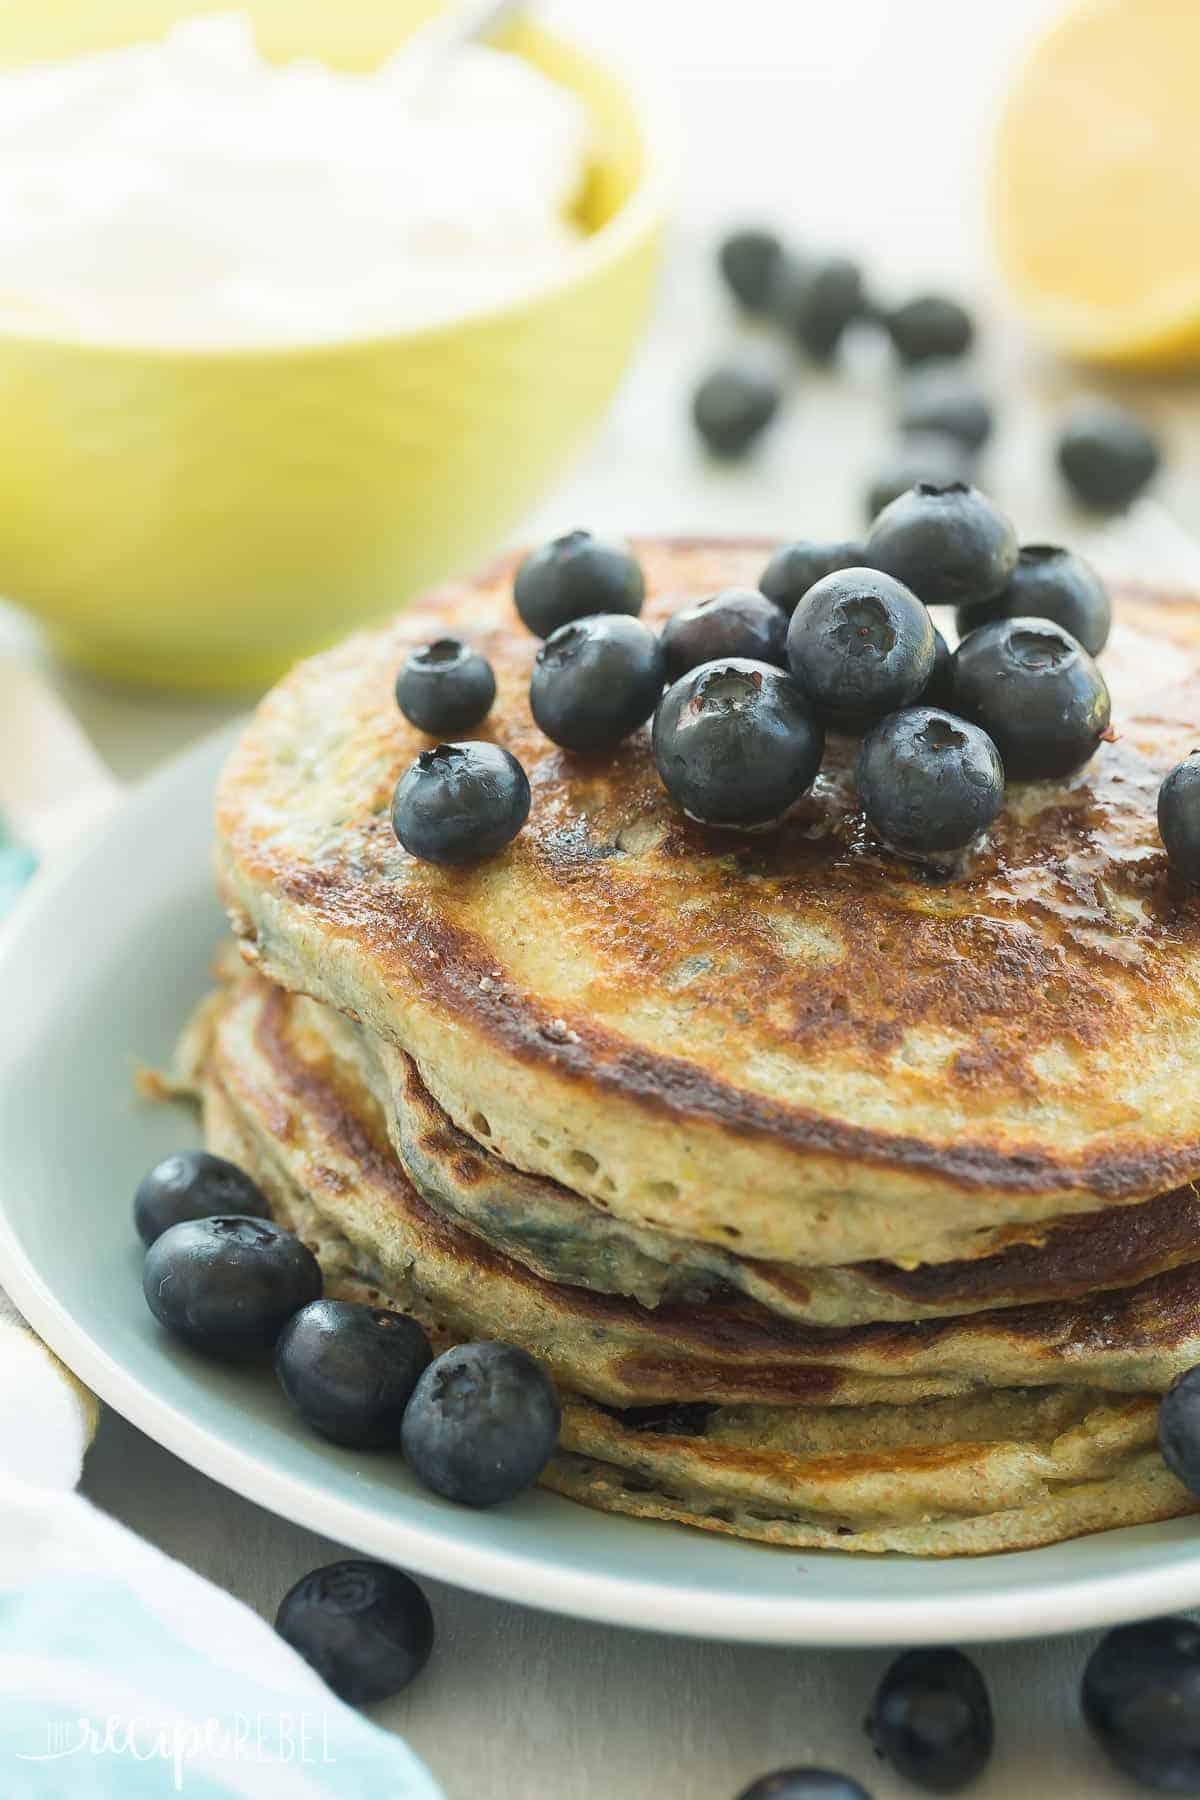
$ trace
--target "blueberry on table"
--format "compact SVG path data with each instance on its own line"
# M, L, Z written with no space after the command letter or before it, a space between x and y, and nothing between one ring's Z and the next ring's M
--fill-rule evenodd
M775 275L784 254L780 238L770 230L748 226L728 234L718 247L717 260L720 273L733 298L747 312L761 312L767 308Z
M953 709L983 728L997 745L1008 780L1058 779L1072 774L1090 759L1110 725L1110 700L1107 686L1094 660L1074 637L1048 619L1002 619L978 628L963 639L954 655Z
M640 621L623 614L601 614L571 622L555 631L538 651L530 682L530 707L536 723L549 739L572 752L593 752L611 747L649 719L657 704L665 682L665 658L657 636Z
M496 686L493 672L485 657L457 638L445 637L409 652L395 683L395 696L400 711L419 730L437 737L454 737L476 726L485 718L495 700Z
M781 264L772 286L771 311L788 335L817 362L831 361L848 326L864 315L867 305L861 269L850 259L839 257L811 265Z
M666 679L671 683L692 668L709 661L731 657L739 657L784 666L787 618L778 605L758 591L730 588L682 606L671 615L662 630L660 641L666 664Z
M399 1313L354 1302L319 1299L302 1308L286 1324L275 1349L275 1370L283 1391L308 1426L335 1443L358 1448L399 1447L403 1414L418 1380L432 1358L428 1340L416 1320Z
M861 542L798 540L780 546L771 556L759 580L760 591L790 616L800 600L818 580L834 571L863 564L864 548Z
M867 542L867 561L905 584L927 605L970 605L990 600L1004 589L1018 563L1018 543L1012 524L987 497L964 481L941 483L922 481L886 506L875 520Z
M789 675L773 665L740 657L712 661L688 672L668 689L655 715L652 740L655 763L668 794L691 817L706 824L743 827L775 822L813 784L824 749L824 732L811 706Z
M1158 1444L1164 1462L1177 1479L1193 1493L1200 1494L1200 1367L1194 1367L1177 1377L1161 1399L1158 1416Z
M897 422L902 433L942 433L958 441L970 452L978 453L990 438L994 424L993 408L986 394L979 384L956 369L929 366L910 377L903 394Z
M134 1223L143 1243L150 1246L164 1231L181 1222L211 1217L217 1214L235 1214L269 1218L270 1210L267 1200L251 1177L231 1162L203 1150L189 1150L170 1155L155 1165L141 1181L134 1196Z
M295 1235L259 1217L218 1216L181 1222L164 1231L148 1249L143 1270L143 1292L152 1313L167 1330L197 1350L225 1359L250 1359L271 1349L291 1316L322 1293L322 1275L315 1256Z
M405 1415L402 1434L403 1454L416 1477L440 1496L473 1507L488 1507L511 1500L533 1484L556 1448L561 1420L560 1407L552 1382L538 1363L521 1348L495 1341L458 1345L437 1358L421 1376Z
M1076 499L1087 508L1102 512L1121 511L1142 493L1161 467L1161 450L1158 440L1136 415L1117 405L1102 401L1079 402L1066 418L1058 437L1056 453L1059 469Z
M787 656L794 679L823 723L838 730L861 731L893 710L915 703L933 673L935 654L934 628L926 607L899 580L870 568L854 568L833 573L815 584L796 607L788 629Z
M889 848L912 857L937 857L964 849L992 823L1004 802L1004 772L996 747L983 730L945 711L927 706L917 706L888 715L865 736L857 759L856 782L860 801L870 825Z
M1088 1660L1083 1676L1081 1700L1085 1720L1112 1761L1134 1781L1153 1791L1184 1794L1200 1792L1200 1628L1186 1618L1166 1617L1109 1631Z
M864 515L870 524L887 506L921 482L944 485L958 481L971 482L976 460L962 442L942 432L906 432L885 453L868 476L864 494ZM864 554L860 561L868 560Z
M1017 565L1006 587L993 600L958 609L956 624L961 636L994 619L1020 617L1046 618L1062 626L1094 657L1104 649L1111 629L1112 607L1107 588L1090 564L1069 550L1053 545L1025 545L1020 548Z
M641 567L625 546L600 540L587 530L574 530L528 553L518 568L514 584L514 602L520 618L533 635L545 638L567 622L599 613L624 613L635 617L641 612L645 590Z
M696 430L708 449L716 456L734 458L746 453L760 437L777 413L782 397L779 381L767 371L747 363L725 363L713 369L700 380L692 393L691 414Z
M969 349L974 337L974 325L970 314L957 300L935 293L916 295L886 314L885 323L896 352L905 363L916 364L924 361L961 356Z
M738 1796L738 1800L871 1800L868 1790L851 1778L823 1769L806 1766L780 1770L756 1780Z
M955 1794L979 1776L991 1756L994 1738L992 1711L986 1686L976 1666L963 1653L949 1648L910 1651L897 1658L886 1672L874 1696L865 1726L878 1754L903 1777L928 1793Z
M463 865L495 855L515 837L527 820L531 801L529 782L521 764L508 751L491 742L443 744L420 753L396 785L391 812L394 834L404 849L421 860L448 865Z
M1157 806L1159 831L1173 869L1186 881L1200 881L1200 752L1194 752L1171 771L1161 784Z
M281 1602L274 1625L277 1632L311 1666L338 1698L351 1705L363 1706L389 1698L406 1688L427 1664L433 1645L434 1629L431 1610L422 1589L404 1572L377 1562L352 1559L317 1568L295 1584Z

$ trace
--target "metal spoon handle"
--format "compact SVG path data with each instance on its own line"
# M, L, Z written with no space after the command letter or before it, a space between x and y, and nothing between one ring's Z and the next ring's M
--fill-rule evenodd
M455 0L416 30L399 51L396 63L408 77L413 94L418 94L443 71L457 51L466 45L487 37L523 9L527 0Z

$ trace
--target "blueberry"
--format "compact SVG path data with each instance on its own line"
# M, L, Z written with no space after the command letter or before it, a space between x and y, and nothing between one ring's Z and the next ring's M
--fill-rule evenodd
M858 756L856 778L859 798L869 823L888 847L912 857L936 857L964 849L992 823L1004 802L1004 771L994 744L984 731L947 711L919 705L887 716L865 737Z
M748 312L761 312L767 307L775 274L784 254L780 239L768 229L749 227L730 233L720 244L717 255L719 270L733 298Z
M778 1771L761 1778L743 1791L737 1800L872 1800L867 1790L852 1778L814 1767L798 1767Z
M399 711L419 730L437 737L456 736L478 725L490 710L497 692L493 671L484 657L458 638L446 637L408 653L394 686Z
M1110 724L1110 702L1107 687L1095 662L1072 635L1050 621L1033 618L995 621L978 629L961 641L953 659L953 709L982 727L996 743L1009 780L1057 779L1073 773L1091 758Z
M928 605L965 605L987 601L1004 589L1018 562L1018 544L1012 524L980 491L959 480L946 484L922 482L889 504L875 520L867 542L867 561L903 582Z
M669 688L654 717L653 754L660 775L673 800L694 818L708 824L746 826L776 821L811 785L819 769L824 743L823 731L806 699L787 673L766 663L728 657L689 671Z
M1200 1792L1200 1627L1185 1618L1167 1617L1122 1627L1108 1633L1089 1658L1083 1676L1081 1700L1085 1720L1113 1762L1134 1781L1154 1791L1184 1794Z
M462 865L497 854L518 834L528 818L531 800L529 782L518 760L506 750L490 742L443 744L420 753L397 783L392 802L392 823L396 837L405 850L419 859L439 864Z
M220 1214L236 1214L269 1218L269 1204L256 1183L241 1168L204 1150L190 1150L169 1155L153 1167L137 1187L134 1200L134 1224L145 1245L149 1245L174 1224Z
M399 1446L402 1417L417 1381L431 1359L428 1340L416 1321L400 1313L351 1302L322 1299L311 1302L290 1319L276 1344L275 1371L286 1396L309 1426L335 1443L362 1448Z
M470 1506L487 1507L513 1499L535 1482L557 1445L561 1409L552 1383L540 1365L520 1347L498 1342L460 1344L437 1358L421 1376L404 1418L402 1441L404 1455L415 1475L427 1486L444 1497Z
M626 547L600 540L587 530L574 530L527 554L519 567L514 582L514 604L524 624L534 635L545 638L567 622L600 613L640 614L644 598L644 579L640 566Z
M321 1270L313 1253L294 1235L259 1217L218 1216L184 1221L165 1230L147 1250L143 1272L143 1291L152 1313L167 1330L196 1349L221 1358L244 1359L271 1349L291 1315L322 1294Z
M865 1726L878 1754L906 1779L930 1793L955 1793L979 1776L992 1754L994 1735L992 1712L985 1683L976 1666L957 1649L912 1650L898 1657L887 1670L875 1694Z
M776 416L781 400L781 385L768 371L746 364L725 363L711 370L697 385L692 396L691 409L694 426L708 449L715 455L732 458L745 454Z
M991 601L958 609L957 627L963 637L980 625L999 618L1030 617L1050 619L1071 633L1093 657L1105 647L1111 627L1112 607L1106 587L1089 563L1066 549L1048 545L1027 545L1020 548L1018 562L1006 587Z
M795 680L822 722L839 730L860 731L895 709L914 703L933 674L935 651L934 629L927 609L900 581L870 568L851 568L825 577L810 589L792 615L787 638L787 656Z
M429 1603L419 1586L404 1572L381 1563L354 1559L323 1566L302 1577L282 1599L274 1629L317 1673L338 1698L351 1705L362 1706L389 1698L406 1688L427 1664L433 1645L434 1629Z
M1087 401L1075 405L1059 433L1056 458L1061 472L1077 500L1091 509L1107 512L1125 509L1147 486L1160 468L1161 454L1160 443L1141 420L1123 408L1104 401Z
M848 326L864 314L866 301L861 270L856 263L842 256L811 265L782 264L777 271L772 290L771 310L792 339L817 362L828 362L834 355Z
M991 436L995 419L991 403L979 384L955 369L935 366L922 369L911 377L905 388L898 417L898 426L903 433L942 433L958 441L971 453L979 452Z
M1186 760L1175 767L1164 780L1160 788L1157 810L1159 830L1173 869L1186 881L1200 881L1200 752L1193 751Z
M970 314L961 304L950 297L929 293L913 297L886 315L886 325L897 353L905 363L914 364L929 360L962 356L969 348L974 338L974 325Z
M672 682L691 669L711 660L738 657L784 666L787 619L779 606L759 592L730 588L681 607L670 617L663 629L660 641L666 664L666 679Z
M779 547L770 558L759 581L760 591L780 607L790 616L799 601L818 580L835 571L863 564L864 548L860 542L798 540Z
M953 658L943 634L935 626L934 631L934 665L929 679L919 698L923 705L950 708L953 688Z
M1179 1481L1193 1493L1200 1494L1200 1367L1194 1367L1176 1378L1161 1400L1158 1417L1158 1445L1164 1461Z
M942 433L907 433L887 452L869 475L864 495L865 516L870 523L892 502L921 482L940 484L970 480L974 469L974 459L961 442Z
M665 658L657 637L642 622L622 614L602 614L572 622L555 631L537 653L530 684L530 704L534 719L546 736L563 747L581 753L612 747L651 717L665 682Z

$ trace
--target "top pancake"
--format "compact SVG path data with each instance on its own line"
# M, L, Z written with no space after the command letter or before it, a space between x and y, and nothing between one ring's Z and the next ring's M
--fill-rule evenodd
M558 750L532 725L526 689L536 647L511 607L511 560L298 667L264 702L226 768L218 799L218 871L244 949L271 978L341 1008L411 1055L429 1092L458 1125L518 1167L549 1175L621 1216L782 1261L920 1260L963 1232L1140 1199L1200 1175L1200 907L1170 876L1154 822L1157 785L1193 744L1200 715L1200 613L1187 598L1124 594L1105 658L1118 735L1071 781L1011 787L999 822L958 880L932 883L878 849L853 804L851 742L832 739L818 784L778 831L751 836L700 828L678 813L658 784L644 731L612 753L584 758ZM406 650L447 632L468 636L493 662L500 691L484 734L508 746L528 769L534 797L529 825L503 855L470 870L418 864L395 843L388 815L393 784L426 740L397 714L391 686ZM705 540L636 543L648 580L647 620L659 624L684 598L756 580L770 546Z

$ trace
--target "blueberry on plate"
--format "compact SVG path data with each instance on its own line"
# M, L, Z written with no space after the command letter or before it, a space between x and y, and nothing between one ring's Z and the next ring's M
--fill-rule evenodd
M927 605L968 605L988 601L1003 590L1018 563L1018 542L1011 522L980 491L962 481L939 483L922 481L890 503L874 521L867 543L867 561L905 583Z
M997 745L1008 780L1062 779L1084 765L1095 752L1110 723L1110 698L1103 676L1087 651L1065 630L1047 619L1002 619L976 629L960 643L953 660L953 709L984 729Z
M600 540L587 530L575 530L529 552L519 566L514 583L514 602L520 618L533 635L546 638L565 623L599 613L623 613L634 617L641 612L645 589L641 567L625 546Z
M976 461L962 442L941 432L907 432L885 453L868 476L864 493L864 514L870 524L890 504L921 482L943 485L958 481L970 482ZM862 560L868 560L864 549Z
M538 650L530 682L530 706L535 721L546 736L564 748L579 752L593 752L611 747L651 717L665 682L665 658L657 637L640 621L622 614L601 614L572 622L556 630Z
M1053 620L1076 638L1093 657L1103 650L1110 632L1112 616L1111 600L1102 580L1085 560L1060 546L1028 545L1020 547L1018 562L1006 587L993 600L959 609L956 623L961 636L996 618L1035 617Z
M1158 1445L1164 1462L1179 1481L1193 1493L1200 1494L1200 1367L1194 1367L1177 1377L1162 1397L1158 1415Z
M979 453L991 435L994 424L993 407L979 384L956 369L930 366L913 375L906 384L897 421L901 432L944 434L960 442L970 452Z
M1110 1758L1130 1779L1154 1791L1183 1794L1200 1792L1200 1627L1185 1618L1167 1617L1110 1630L1089 1658L1084 1672L1081 1697L1084 1719Z
M400 1313L355 1302L319 1299L305 1306L288 1321L275 1347L275 1371L286 1396L308 1426L335 1443L358 1448L398 1447L404 1411L419 1378L432 1359L427 1337L415 1320Z
M531 800L528 778L517 759L500 746L486 741L444 744L420 753L396 785L391 812L394 834L404 849L422 861L459 866L498 854L517 834L527 821Z
M282 1599L274 1629L312 1667L336 1696L350 1705L361 1706L389 1698L406 1688L427 1664L433 1645L434 1629L431 1610L422 1589L404 1572L378 1562L351 1559L321 1567L302 1577Z
M766 369L744 362L723 364L713 369L700 380L692 393L691 414L696 430L706 446L715 455L733 459L747 452L774 419L782 398L780 382Z
M754 1782L738 1796L738 1800L872 1800L867 1790L852 1778L819 1768L806 1766L779 1770Z
M141 1181L134 1196L134 1224L144 1244L151 1245L165 1230L181 1222L211 1217L217 1214L235 1214L268 1218L271 1214L267 1200L251 1177L231 1162L203 1150L189 1150L170 1155L155 1165Z
M916 295L885 315L885 323L896 352L905 363L914 364L929 360L960 357L969 349L974 337L974 325L970 314L957 300L935 293Z
M758 591L730 588L684 605L673 613L663 628L660 641L666 665L666 680L672 682L701 663L732 657L739 657L784 666L787 618L778 605Z
M811 707L791 677L775 666L747 659L729 658L710 662L688 672L668 689L655 715L652 740L655 763L668 794L691 817L706 824L745 827L773 822L810 788L820 766L825 734Z
M767 308L775 275L784 253L780 239L772 231L757 227L747 227L729 233L720 244L717 254L718 269L731 295L742 308L750 312L762 312Z
M771 310L788 335L817 362L828 362L833 357L848 326L865 314L866 300L861 269L857 263L841 256L810 265L784 264L777 270L772 291Z
M922 705L946 708L951 706L953 687L953 658L946 640L940 630L934 626L934 661L932 673L919 698Z
M929 1793L955 1793L978 1777L991 1756L995 1736L987 1687L974 1663L954 1648L907 1651L889 1666L875 1694L865 1727L878 1754L903 1777Z
M1159 830L1172 867L1186 881L1200 881L1200 752L1194 751L1167 775L1160 787L1157 808Z
M825 577L811 588L794 611L788 630L787 656L794 679L824 724L845 731L861 731L888 713L917 701L933 673L935 654L934 628L926 607L901 582L873 569L851 568Z
M759 580L760 591L790 616L800 600L819 579L838 570L862 565L865 550L861 542L798 540L780 546L771 556Z
M322 1275L315 1256L295 1235L259 1217L218 1216L184 1221L165 1230L147 1250L143 1272L143 1292L152 1313L167 1330L197 1350L226 1359L248 1359L271 1349L290 1316L322 1294Z
M419 730L437 737L455 737L479 724L491 709L496 693L495 675L486 659L461 640L448 636L409 652L395 683L395 696L400 711Z
M1004 771L995 746L983 730L945 711L924 705L889 714L865 736L857 759L856 781L860 802L871 826L889 848L911 857L938 857L964 849L992 823L1004 802Z
M416 1477L442 1497L470 1506L488 1507L513 1499L533 1484L556 1448L561 1419L559 1403L552 1383L540 1365L521 1348L498 1341L457 1345L434 1360L420 1378L405 1415L402 1433L403 1454Z
M1064 422L1057 441L1057 465L1076 499L1086 507L1103 512L1122 510L1140 495L1157 473L1162 459L1158 440L1137 416L1117 405L1102 401L1078 402Z

